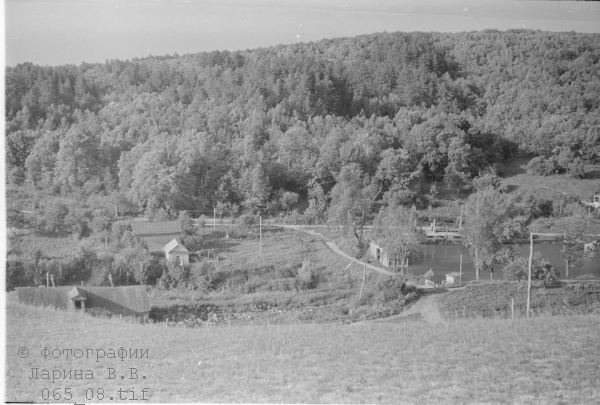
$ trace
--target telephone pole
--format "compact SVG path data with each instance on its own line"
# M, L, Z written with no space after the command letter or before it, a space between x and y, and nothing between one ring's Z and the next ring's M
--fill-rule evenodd
M531 290L531 278L532 268L533 246L533 233L530 229L530 251L528 265L528 274L527 297L526 310L527 312L526 317L529 318L530 316L530 312Z
M260 215L259 218L259 232L260 248L260 252L261 262L263 258L262 235L262 215Z

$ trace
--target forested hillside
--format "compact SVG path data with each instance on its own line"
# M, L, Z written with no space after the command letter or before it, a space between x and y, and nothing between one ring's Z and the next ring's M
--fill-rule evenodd
M455 33L386 33L236 52L216 52L53 67L24 64L6 68L6 143L8 183L76 199L109 198L118 203L119 214L175 215L182 210L210 213L215 205L224 213L289 210L301 205L308 221L326 221L330 202L354 191L353 198L368 194L380 203L393 201L426 208L431 185L459 191L471 188L473 178L494 170L494 164L519 154L535 158L541 172L574 170L569 165L600 164L600 35L524 31Z

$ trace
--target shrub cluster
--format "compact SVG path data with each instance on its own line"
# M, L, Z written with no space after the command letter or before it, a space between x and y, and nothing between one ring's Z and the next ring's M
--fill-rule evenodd
M565 168L559 164L558 158L555 156L545 157L541 156L537 156L530 160L527 166L527 170L528 174L535 175L550 176L550 175L563 173L565 172Z
M558 279L560 275L558 269L554 268L550 262L543 258L539 252L536 252L532 259L532 280L540 280L553 281ZM502 269L505 280L526 280L528 272L528 258L520 256L518 256L507 263Z

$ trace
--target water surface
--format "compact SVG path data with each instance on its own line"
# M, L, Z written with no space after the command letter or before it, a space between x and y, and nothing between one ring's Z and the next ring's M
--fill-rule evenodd
M441 0L383 0L377 1L361 0L97 0L6 0L5 5L6 35L6 64L11 66L24 61L52 65L68 63L97 62L118 58L125 59L150 55L181 54L222 49L235 50L386 31L429 31L452 32L492 29L524 28L557 31L600 32L600 3L577 1Z
M409 272L417 275L423 274L430 268L437 274L443 275L450 272L459 271L460 265L460 255L463 254L463 281L475 280L475 272L473 262L469 254L467 249L460 245L425 245L421 248L424 255L423 261L417 264L409 265ZM565 278L565 264L560 254L561 247L561 243L535 243L533 251L541 253L542 257L551 262L555 268L559 269L561 278ZM596 253L595 256L586 256L581 267L570 267L569 278L573 278L585 274L591 274L600 277L600 253ZM522 256L529 257L529 244L517 245ZM503 275L499 268L494 275L494 279L501 279ZM484 279L489 279L490 275L488 271L480 275Z

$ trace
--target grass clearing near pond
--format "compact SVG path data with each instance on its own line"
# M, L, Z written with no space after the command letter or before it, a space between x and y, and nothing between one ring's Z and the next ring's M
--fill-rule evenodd
M150 401L188 402L359 403L532 403L599 403L600 396L600 317L592 315L511 320L476 319L455 321L432 325L417 320L396 323L320 324L213 327L195 329L169 328L162 325L141 325L90 317L85 315L33 308L11 303L7 309L7 350L6 401L41 401L40 394L44 387L72 387L73 401L84 402L85 387L102 388L106 394L113 393L120 387L150 387ZM149 348L149 359L108 359L40 358L42 348L121 348ZM44 380L29 379L32 367L51 369L93 369L95 380L61 380L51 384ZM147 380L108 380L106 367L116 367L119 374L134 366ZM28 347L31 356L24 359L17 354L20 347Z

